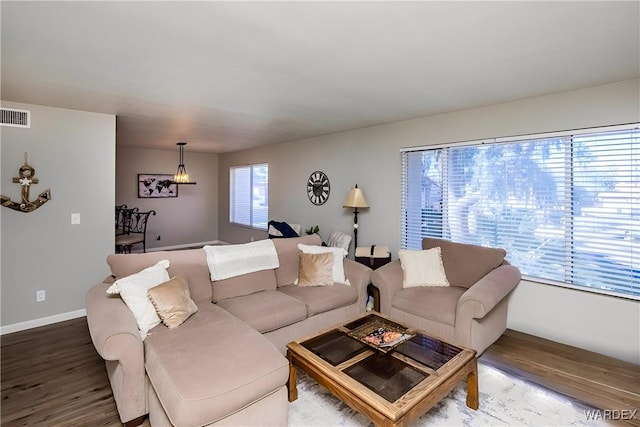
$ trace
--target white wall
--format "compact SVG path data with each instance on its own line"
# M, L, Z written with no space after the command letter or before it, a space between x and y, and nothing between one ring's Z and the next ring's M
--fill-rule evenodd
M509 328L608 355L640 365L640 302L587 292L537 283L522 281L512 294L509 306L508 328Z
M357 183L364 191L371 208L359 215L359 246L377 244L390 246L395 259L400 242L400 148L508 136L636 122L640 121L640 80L623 82L469 110L395 123L220 155L219 159L220 209L219 239L231 242L245 242L253 238L264 238L266 232L228 224L229 181L229 166L269 162L269 194L270 218L310 225L318 225L325 239L333 228L350 232L354 214L342 205L350 188ZM511 328L602 353L635 363L640 364L640 305L636 302L533 283L522 282L512 296L508 323ZM316 169L327 173L332 185L330 198L324 206L314 206L308 201L305 189L307 177Z
M117 146L116 153L116 204L125 204L129 207L138 207L140 211L156 210L156 215L150 217L147 230L147 249L169 247L217 240L218 232L218 154L190 152L187 144L184 155L185 165L190 176L198 184L179 186L177 198L150 199L137 197L137 187L138 174L172 174L176 173L179 157L178 147L174 150L158 150L123 147ZM157 235L161 235L161 241L156 240Z
M2 106L31 110L31 129L0 127L1 154L0 193L17 202L21 198L21 186L12 182L24 161L24 152L28 152L28 163L35 168L35 176L40 182L31 186L30 200L34 200L40 192L50 188L52 199L34 212L22 213L0 206L1 236L1 310L0 321L3 333L82 315L88 288L108 275L106 256L113 251L113 212L115 188L115 116L2 101ZM71 213L81 213L80 225L71 225ZM36 302L36 290L46 290L45 302Z

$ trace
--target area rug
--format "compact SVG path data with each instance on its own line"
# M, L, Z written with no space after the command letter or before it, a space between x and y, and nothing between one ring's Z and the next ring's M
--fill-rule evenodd
M489 365L480 362L478 368L480 407L475 411L466 406L466 383L462 383L444 399L414 423L415 427L434 426L466 426L470 427L493 426L604 426L609 424L602 421L587 420L587 413L594 408L579 404L564 396L519 378L508 375ZM289 405L288 425L304 427L319 426L325 427L334 426L374 426L369 420L336 398L302 371L298 369L298 399Z

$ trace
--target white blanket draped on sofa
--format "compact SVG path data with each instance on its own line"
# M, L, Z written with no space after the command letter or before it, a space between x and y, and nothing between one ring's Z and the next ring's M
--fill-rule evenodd
M216 246L204 246L212 281L220 280L241 275L263 270L272 269L279 267L279 261L275 247L272 241L267 239L243 244L224 245Z

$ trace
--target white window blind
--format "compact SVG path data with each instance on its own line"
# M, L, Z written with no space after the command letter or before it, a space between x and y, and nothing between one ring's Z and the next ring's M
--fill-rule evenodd
M230 222L238 224L263 229L267 229L268 207L268 164L253 165L236 167L230 168Z
M598 129L562 134L539 135L532 139L502 139L497 142L444 146L402 151L402 218L401 247L419 249L423 237L439 237L459 242L506 248L509 262L520 268L524 276L532 280L640 299L640 133L637 125L622 127Z

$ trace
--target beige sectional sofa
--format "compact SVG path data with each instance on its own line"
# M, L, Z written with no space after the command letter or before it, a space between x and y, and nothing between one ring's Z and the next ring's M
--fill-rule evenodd
M288 404L286 386L289 370L285 352L287 343L358 315L365 310L366 288L370 281L370 269L349 259L343 260L344 272L350 285L336 283L332 286L295 286L299 270L299 244L321 245L320 236L313 235L297 238L273 239L279 262L279 267L212 282L205 251L196 249L138 254L110 255L107 260L113 274L102 283L92 286L86 297L87 318L94 347L104 360L121 420L124 424L138 425L147 413L152 426L257 425L286 425ZM136 321L128 307L119 296L108 295L106 291L115 280L136 273L165 259L170 261L169 276L182 276L188 283L191 297L199 310L177 328L170 329L161 324L152 329L145 339L141 338Z

